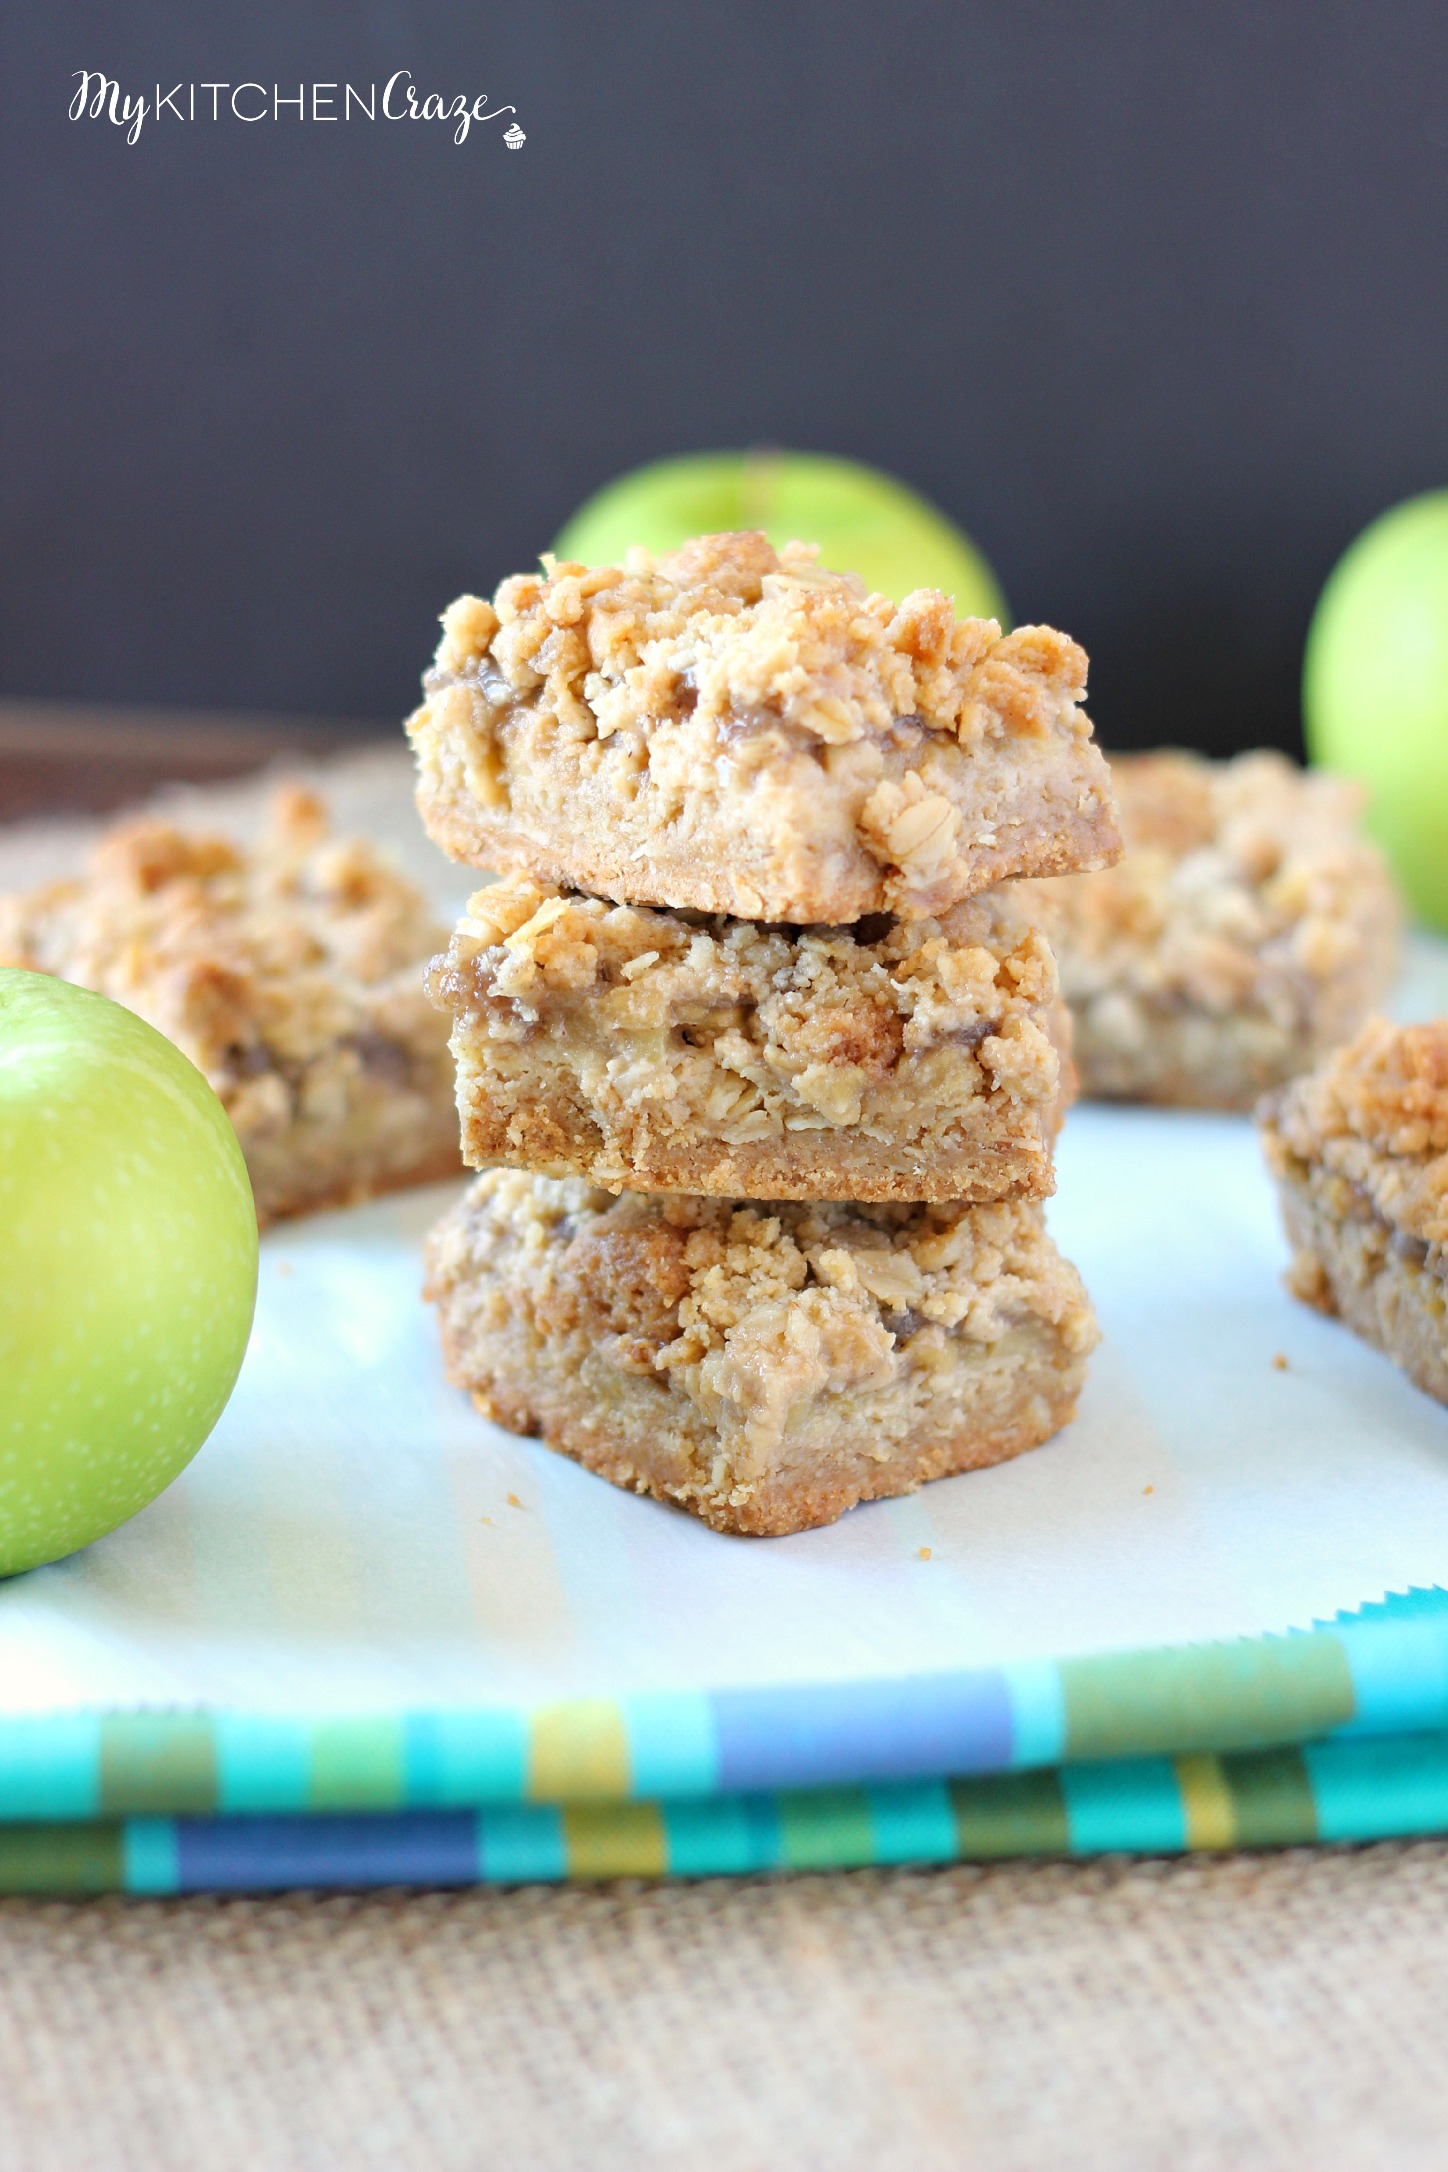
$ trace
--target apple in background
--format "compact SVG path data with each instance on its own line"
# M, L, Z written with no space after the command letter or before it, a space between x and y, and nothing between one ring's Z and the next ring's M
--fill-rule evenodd
M898 600L915 588L935 587L952 596L958 614L1009 621L1004 599L990 567L966 537L935 507L896 479L860 463L821 455L781 452L686 455L642 467L604 487L573 516L554 545L558 556L593 565L618 564L627 548L638 544L659 555L702 533L761 528L777 548L794 539L821 545L821 562L831 570L857 572L870 588Z
M1370 792L1369 825L1385 847L1414 910L1429 923L1448 929L1448 489L1411 499L1379 518L1353 543L1328 580L1309 631L1304 670L1304 716L1308 752L1324 767L1361 779Z
M245 1352L255 1303L258 1250L255 1214L247 1172L233 1129L210 1086L179 1050L141 1019L104 997L35 973L0 968L0 1574L14 1573L66 1555L123 1522L160 1493L200 1448L227 1403Z

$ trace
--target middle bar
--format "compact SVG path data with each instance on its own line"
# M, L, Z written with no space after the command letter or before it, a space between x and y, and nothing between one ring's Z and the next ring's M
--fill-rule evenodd
M580 1174L601 1187L773 1199L940 1202L1047 1196L1053 1189L1052 1144L1074 1087L1067 1018L1048 941L1010 883L974 896L934 919L901 921L882 914L846 927L795 927L603 901L516 876L477 892L427 982L434 1002L452 1014L464 1158L475 1168L500 1163L556 1175Z

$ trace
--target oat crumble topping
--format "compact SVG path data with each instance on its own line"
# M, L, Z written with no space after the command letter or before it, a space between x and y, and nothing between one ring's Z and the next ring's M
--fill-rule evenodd
M1077 643L1047 627L1023 627L1004 637L995 620L956 619L948 597L920 589L896 605L852 576L819 568L817 547L795 542L777 554L762 533L706 536L661 561L637 549L617 568L544 560L545 571L504 580L493 603L465 595L446 612L434 671L444 680L489 667L514 698L538 698L564 729L604 738L620 730L648 735L659 720L686 707L724 730L762 711L830 746L905 726L951 736L966 746L1002 733L1044 735L1085 696L1087 659Z

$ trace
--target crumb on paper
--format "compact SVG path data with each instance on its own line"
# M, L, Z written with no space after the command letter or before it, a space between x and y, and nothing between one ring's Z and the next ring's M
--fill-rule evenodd
M521 1510L525 1505L516 1494L509 1492L506 1497L507 1505Z
M918 1558L924 1561L932 1559L932 1549L928 1546L922 1546L918 1551Z
M1152 1495L1155 1489L1153 1484L1148 1484L1143 1487L1143 1495Z
M1289 1361L1285 1353L1277 1352L1272 1359L1272 1367L1279 1372L1285 1372L1289 1370Z
M491 1527L493 1521L490 1516L483 1515L479 1520L481 1524Z
M278 1276L287 1277L291 1276L294 1271L294 1266L292 1262L284 1260L276 1264L276 1272Z

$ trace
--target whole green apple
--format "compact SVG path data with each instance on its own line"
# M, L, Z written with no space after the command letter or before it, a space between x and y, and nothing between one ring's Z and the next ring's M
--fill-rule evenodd
M1412 906L1425 921L1448 928L1448 490L1409 500L1376 520L1351 546L1326 583L1309 632L1304 669L1304 720L1309 753L1324 766L1362 780L1370 790L1370 825L1387 850Z
M1004 599L990 567L971 542L935 507L897 479L863 464L830 456L782 452L726 452L671 458L631 472L597 492L569 521L555 545L557 555L592 565L616 564L634 544L660 554L701 533L761 528L778 548L792 539L819 544L825 567L860 574L869 588L898 600L915 588L936 587L953 597L958 614L1009 620Z
M255 1301L258 1249L252 1193L236 1135L210 1086L179 1050L144 1021L106 998L39 974L0 968L0 1574L12 1574L70 1553L124 1521L155 1497L195 1455L227 1403L246 1349Z

